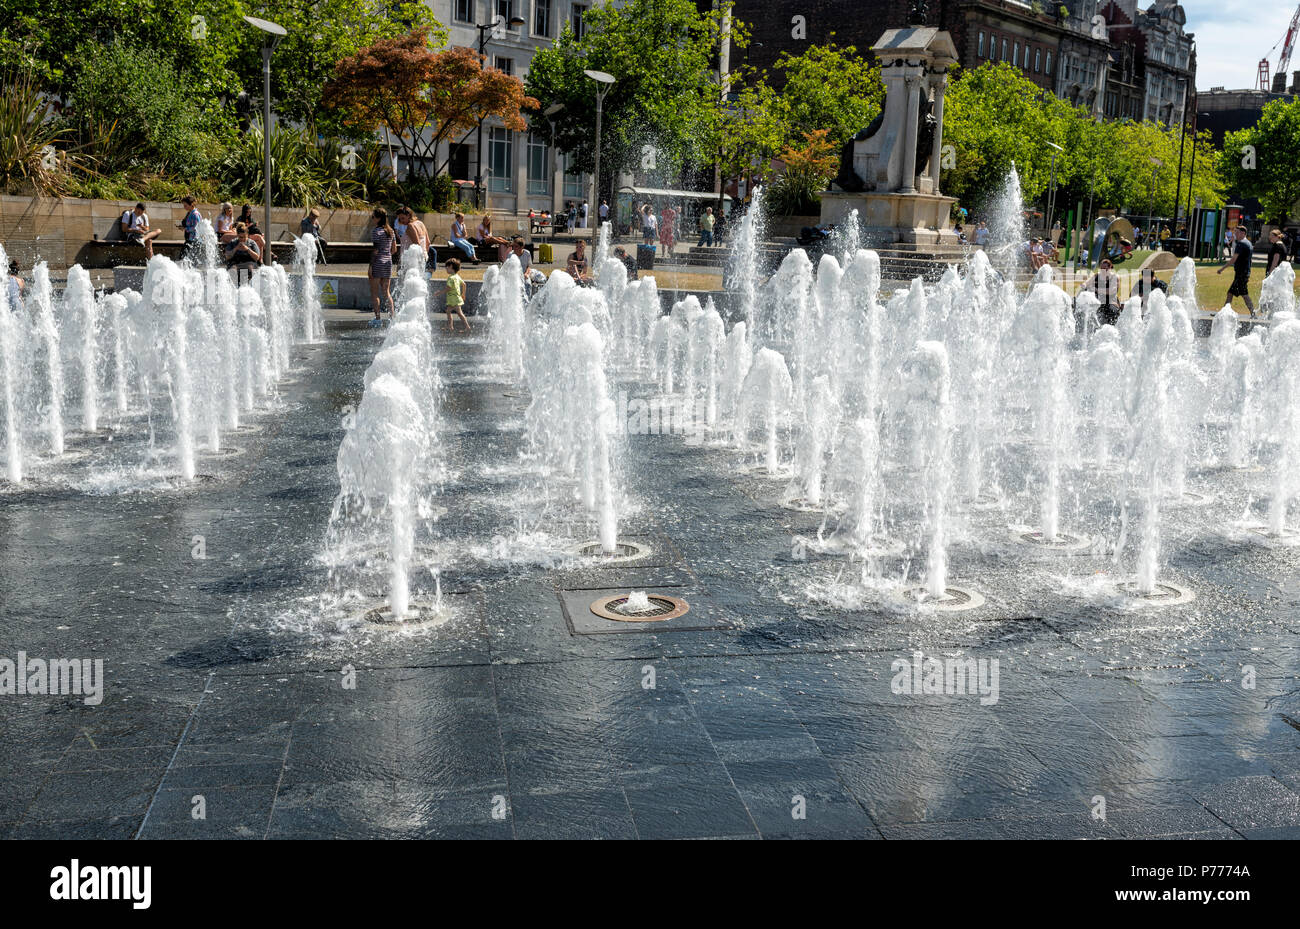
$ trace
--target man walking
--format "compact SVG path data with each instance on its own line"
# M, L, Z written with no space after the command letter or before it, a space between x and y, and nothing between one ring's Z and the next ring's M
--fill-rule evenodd
M712 207L706 207L705 213L699 219L700 237L696 247L705 246L712 246L714 243L714 227L715 221Z
M1221 275L1230 265L1234 270L1234 279L1228 290L1225 306L1231 306L1235 295L1242 297L1252 317L1256 316L1254 305L1249 295L1248 288L1254 249L1248 240L1244 224L1238 223L1233 230L1235 243L1233 247L1233 259L1220 267L1216 273Z

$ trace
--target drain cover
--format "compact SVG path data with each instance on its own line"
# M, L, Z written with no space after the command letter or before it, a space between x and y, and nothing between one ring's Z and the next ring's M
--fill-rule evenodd
M949 611L958 611L976 609L986 602L983 596L973 590L951 586L946 587L942 596L934 596L923 587L906 588L901 594L905 600L936 610Z
M593 614L606 619L623 622L657 622L672 619L686 614L689 610L689 606L685 600L658 594L647 594L648 607L634 613L629 607L629 594L601 598L591 604L590 609Z
M640 560L651 553L648 547L632 542L617 542L613 552L605 552L600 541L593 541L578 545L574 552L580 557L591 558L610 563L619 563Z
M1213 503L1215 498L1212 494L1203 493L1194 491L1184 491L1179 498L1174 501L1175 504L1179 504L1187 506L1204 506Z

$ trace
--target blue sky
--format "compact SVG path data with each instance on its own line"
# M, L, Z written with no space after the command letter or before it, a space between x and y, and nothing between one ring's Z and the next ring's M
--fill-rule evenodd
M1180 0L1187 15L1187 29L1195 33L1198 65L1196 82L1199 90L1207 90L1214 85L1236 89L1255 86L1258 60L1268 55L1271 69L1276 68L1279 49L1270 54L1269 50L1281 39L1297 6L1297 0ZM1300 46L1293 53L1290 71L1300 70ZM1144 8L1150 4L1146 0L1139 0L1139 7Z

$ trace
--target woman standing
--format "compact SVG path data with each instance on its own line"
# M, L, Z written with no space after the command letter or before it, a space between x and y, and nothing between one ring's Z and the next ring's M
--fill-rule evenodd
M376 320L381 319L381 312L386 302L391 319L394 315L394 306L391 291L392 261L393 253L397 239L395 232L389 223L386 209L377 206L372 214L374 225L371 232L373 250L368 272L372 304Z
M675 223L678 212L670 206L666 206L662 212L659 230L659 241L663 245L666 257L672 257L675 241Z

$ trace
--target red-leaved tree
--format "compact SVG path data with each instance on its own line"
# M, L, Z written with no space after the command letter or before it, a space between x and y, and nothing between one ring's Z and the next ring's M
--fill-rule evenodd
M324 104L343 113L345 125L368 132L386 127L417 174L428 176L428 165L433 164L435 175L445 169L450 154L438 164L437 149L443 141L462 141L484 120L495 115L511 130L522 131L528 127L522 111L538 108L537 100L526 95L522 81L497 69L483 67L483 56L471 49L461 47L444 50L431 49L427 26L401 37L379 41L337 64L334 75L322 91Z

